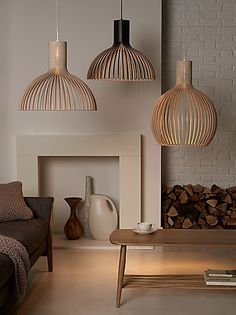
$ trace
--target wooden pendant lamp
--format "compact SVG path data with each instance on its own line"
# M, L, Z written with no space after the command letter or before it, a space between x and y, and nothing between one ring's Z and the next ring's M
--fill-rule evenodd
M48 71L31 82L26 88L23 94L19 109L25 111L71 111L75 110L86 111L92 111L97 110L95 99L91 90L82 80L68 72L67 67L67 43L63 41L58 41L58 27L59 5L59 0L56 0L57 8L57 41L49 41L49 46Z
M191 61L185 59L177 62L176 77L176 83L175 87L169 90L160 97L155 104L151 122L153 135L159 144L165 146L185 145L200 146L206 146L210 144L215 134L217 127L217 115L213 104L206 95L193 87L192 82L192 61Z
M123 20L122 15L122 10L123 6L121 1L121 19L114 21L114 42L112 46L102 52L94 59L89 68L87 76L88 79L99 80L108 80L127 81L150 80L155 80L155 73L152 65L148 59L140 52L132 47L129 42L130 28L130 20Z

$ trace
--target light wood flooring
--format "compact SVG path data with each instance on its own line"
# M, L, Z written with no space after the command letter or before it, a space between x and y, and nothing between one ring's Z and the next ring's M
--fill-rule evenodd
M136 288L123 290L120 309L116 309L115 304L117 270L119 251L115 249L106 250L102 249L67 249L59 248L54 250L54 272L49 274L46 270L46 262L43 257L38 261L31 272L31 280L26 298L17 308L17 315L111 315L115 314L124 315L157 315L212 315L228 315L235 314L236 306L236 298L235 293L227 291L214 291L169 289L146 289ZM232 249L182 248L172 247L159 248L152 250L128 250L128 257L127 272L132 273L200 273L207 268L221 268L236 269L236 252Z

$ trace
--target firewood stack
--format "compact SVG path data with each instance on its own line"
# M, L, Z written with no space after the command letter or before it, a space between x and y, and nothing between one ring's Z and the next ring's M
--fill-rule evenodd
M211 189L198 185L194 185L189 184L184 186L176 185L170 188L163 188L162 195L162 226L167 229L236 229L236 187L232 187L227 189L223 189L215 185L212 186Z

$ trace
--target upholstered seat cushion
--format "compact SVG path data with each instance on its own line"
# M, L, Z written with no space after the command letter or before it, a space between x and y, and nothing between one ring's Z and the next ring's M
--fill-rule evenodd
M2 222L0 225L0 234L10 237L11 237L17 240L23 244L26 248L30 256L43 242L44 242L47 236L48 230L48 225L46 221L38 218L34 218L29 220L24 221L20 221Z
M9 257L4 254L0 254L0 291L4 286L12 275L13 275L14 269L14 265L12 261Z

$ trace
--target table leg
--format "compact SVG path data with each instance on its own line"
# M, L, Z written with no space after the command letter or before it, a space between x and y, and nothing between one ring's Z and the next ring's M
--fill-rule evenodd
M120 255L118 271L118 275L117 290L116 303L116 307L119 308L120 306L121 293L123 285L123 281L125 268L126 260L126 245L121 245L120 250Z

